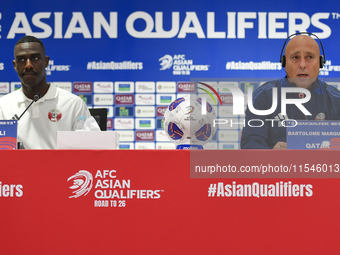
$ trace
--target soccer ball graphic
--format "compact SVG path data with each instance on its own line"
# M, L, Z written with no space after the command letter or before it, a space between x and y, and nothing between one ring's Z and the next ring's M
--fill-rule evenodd
M202 114L202 99L194 95L190 95L179 98L172 102L166 110L164 114L164 130L170 141L176 144L177 146L181 144L192 145L198 145L202 146L210 141L213 137L216 131L216 128L213 124L213 120L216 119L216 115L215 111L207 101L206 106L206 114Z

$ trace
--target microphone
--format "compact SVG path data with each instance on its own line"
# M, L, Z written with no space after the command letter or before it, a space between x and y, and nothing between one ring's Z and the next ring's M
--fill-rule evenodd
M41 97L41 93L39 92L37 92L34 96L33 100L32 101L20 116L19 118L16 113L12 118L14 120L15 120L19 121L24 114L30 107L33 103L34 102L38 101Z
M34 100L33 98L34 102L38 101L41 97L41 93L39 92L37 92L34 96Z

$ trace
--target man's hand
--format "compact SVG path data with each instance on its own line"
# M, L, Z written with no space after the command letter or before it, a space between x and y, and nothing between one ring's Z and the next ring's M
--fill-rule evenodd
M285 142L277 142L277 144L272 148L275 149L287 149L287 143Z

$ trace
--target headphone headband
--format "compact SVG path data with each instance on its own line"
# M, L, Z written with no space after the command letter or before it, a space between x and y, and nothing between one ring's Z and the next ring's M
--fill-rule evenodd
M287 43L287 42L290 38L294 36L299 35L305 34L313 36L318 39L320 46L322 50L323 55L321 56L320 57L320 67L321 69L326 62L325 56L325 52L321 41L315 34L308 32L299 32L291 35L286 39L282 48L280 56L280 63L282 63L282 66L285 67L285 55L283 55L283 52Z

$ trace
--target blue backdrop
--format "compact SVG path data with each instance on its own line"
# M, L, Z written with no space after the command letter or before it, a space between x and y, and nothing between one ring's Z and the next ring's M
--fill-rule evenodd
M181 96L178 82L187 82L191 79L233 78L239 87L243 78L251 78L260 83L262 78L278 78L284 76L284 72L279 63L280 52L285 40L290 34L300 31L314 32L321 39L325 49L326 65L320 72L320 78L338 78L340 74L340 61L338 51L338 43L340 39L340 3L336 1L310 1L302 6L291 0L283 2L271 1L213 1L209 0L193 1L114 1L110 0L94 1L71 1L61 0L57 2L35 1L7 1L0 6L0 43L2 51L0 58L0 95L4 95L19 87L17 75L12 66L14 43L26 34L34 35L43 41L51 61L46 73L48 82L65 82L57 84L84 98L89 107L107 107L109 111L109 129L117 129L128 137L122 144L124 148L171 148L164 138L160 124L161 114L157 114L170 98ZM133 95L132 102L126 101L117 101L117 95L124 96ZM238 148L238 141L224 141L228 148ZM140 118L148 123L139 125ZM219 147L218 137L214 147ZM149 138L143 140L142 135ZM146 97L153 94L153 98ZM241 128L236 130L240 134Z

